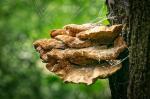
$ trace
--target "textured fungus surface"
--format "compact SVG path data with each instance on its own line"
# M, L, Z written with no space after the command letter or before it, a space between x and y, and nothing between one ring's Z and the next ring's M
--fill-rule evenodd
M109 76L113 73L120 69L121 68L121 64L117 64L116 66L109 66L111 65L105 62L98 65L96 65L80 66L72 64L67 61L63 61L59 62L60 63L54 65L48 64L46 66L49 71L53 72L58 75L62 79L66 82L81 83L86 83L88 85L92 84L97 78L99 78L103 79ZM114 60L119 63L121 62L118 60Z
M94 45L94 42L88 41L87 40L85 41L79 39L79 38L66 35L59 35L54 38L56 39L63 42L65 44L71 48L82 48L89 47Z
M100 46L95 46L84 48L78 49L68 48L64 50L60 49L54 49L48 53L48 56L52 56L57 58L58 59L63 59L72 58L72 57L76 58L80 57L93 59L98 60L109 60L116 59L118 57L119 53L120 53L127 47L124 41L120 41L122 37L118 37L115 42L114 46L109 48L106 47L106 49L103 45L102 47ZM119 42L116 42L117 41Z
M88 30L81 32L77 34L77 37L81 39L90 39L95 40L102 44L111 44L116 37L118 36L122 29L122 25L114 25L109 27L105 26L97 26Z
M94 24L90 23L81 25L71 24L67 25L62 29L56 29L51 31L51 39L44 39L35 41L34 44L35 49L40 53L40 57L46 65L47 69L52 72L59 76L65 82L80 83L84 83L88 85L93 83L96 79L101 78L106 78L108 77L117 71L122 67L121 62L121 61L117 59L120 53L124 51L127 47L126 43L123 39L119 34L120 33L122 29L122 25L114 25L109 27L107 26L98 26Z
M85 24L80 25L74 24L69 24L64 26L64 30L65 28L69 33L69 35L73 36L77 36L75 35L81 32L95 27L96 25L91 23L87 23Z

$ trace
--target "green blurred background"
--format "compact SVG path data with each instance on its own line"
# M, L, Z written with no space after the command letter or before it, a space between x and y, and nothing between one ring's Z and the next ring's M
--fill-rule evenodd
M103 20L107 12L104 4L104 0L0 0L0 60L0 99L109 99L110 97L109 85L107 80L98 80L94 85L87 86L83 84L65 84L58 78L47 71L44 65L39 58L38 53L34 49L32 44L35 40L43 38L49 38L49 30L57 28L62 28L64 24L74 23L78 24L90 22L95 22ZM107 21L104 20L102 23L107 25Z

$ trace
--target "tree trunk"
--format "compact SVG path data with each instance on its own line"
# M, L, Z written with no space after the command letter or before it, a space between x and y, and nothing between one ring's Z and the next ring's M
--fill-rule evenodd
M150 0L146 0L140 1L130 0L130 25L131 39L130 58L130 70L129 75L130 75L129 79L128 94L129 99L150 99L150 68L148 68L150 64L150 24Z
M123 68L109 78L109 82L112 96L112 99L150 99L150 73L149 69L150 69L148 65L150 65L150 15L150 0L142 0L144 1L136 0L129 0L131 1L125 0L106 0L106 3L108 8L109 14L108 12L108 17L111 24L124 24L126 28L123 30L121 34L125 39L129 47L129 62L127 58L127 60L123 61ZM128 53L125 52L121 54L119 58L123 58L127 56Z

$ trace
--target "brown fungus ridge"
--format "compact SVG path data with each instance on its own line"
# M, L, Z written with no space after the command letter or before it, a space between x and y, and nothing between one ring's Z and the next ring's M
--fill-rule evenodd
M65 43L64 45L62 42L55 39L40 39L42 40L38 40L33 43L34 46L37 51L38 53L39 51L40 57L43 61L45 63L46 61L47 63L49 59L50 61L50 56L48 59L47 54L47 53L53 49L53 48L60 49L65 49L66 45L65 47Z
M41 47L37 47L36 49L39 53L40 54L40 58L43 60L41 61L45 63L49 61L48 60L52 59L51 58L47 56L47 53L50 51L42 49Z
M115 65L117 66L112 66L107 63L105 63L93 66L92 65L86 66L82 66L74 65L70 63L67 61L61 61L57 63L59 64L55 64L53 67L51 64L47 64L46 66L48 70L54 73L60 77L60 78L64 80L64 82L81 83L83 83L89 85L95 82L95 80L99 78L103 79L108 77L114 73L122 67L122 66L119 60L113 60L120 64Z
M57 36L58 35L69 35L69 32L65 29L55 29L51 31L50 32L50 36L53 37Z
M125 48L127 48L127 46L125 42L122 37L118 37L114 42L115 42L114 45L114 47L108 48L104 48L104 50L102 45L102 47L98 46L94 46L85 48L77 49L69 48L64 50L58 49L53 49L50 53L49 51L48 56L58 58L56 59L60 59L75 58L82 57L86 59L92 59L100 61L101 60L109 60L116 59L120 53L124 51Z
M47 50L51 50L52 48L63 49L65 48L64 42L63 44L62 42L55 39L40 39L42 40L38 40L33 43L33 44L36 50L39 46L40 47L43 49Z
M86 40L85 39L97 40L96 41L102 44L109 44L113 42L113 39L114 41L116 37L118 37L120 32L122 31L123 25L119 24L120 25L114 25L109 27L107 26L97 26L91 29L81 32L76 35L78 38Z
M93 59L82 57L72 57L68 59L69 62L76 65L80 65L84 66L93 65L100 64L105 61L98 61Z
M65 44L71 48L84 48L96 45L96 44L90 41L86 41L88 40L84 41L79 39L80 38L70 36L68 35L59 35L54 38L56 39L63 42Z
M80 25L76 24L69 24L64 26L64 30L65 29L70 32L68 33L72 36L76 36L77 33L90 29L95 27L96 26L98 25L91 23L87 23L85 24Z

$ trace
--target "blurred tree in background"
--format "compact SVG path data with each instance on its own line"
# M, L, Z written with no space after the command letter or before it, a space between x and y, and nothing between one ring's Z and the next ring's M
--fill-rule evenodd
M74 84L64 84L60 79L53 75L47 74L44 65L39 58L38 53L36 53L32 45L33 41L40 38L49 38L48 30L56 28L61 28L64 24L75 23L79 24L89 22L96 22L104 18L106 13L106 8L104 4L104 0L0 0L0 50L0 99L108 99L110 96L109 91L106 80L98 81L94 84L90 86L79 84L78 85Z

